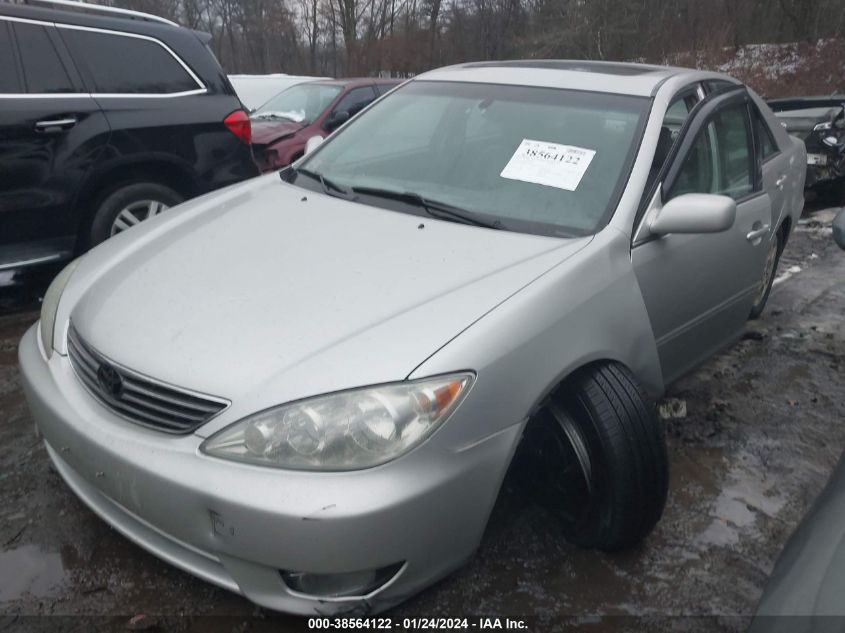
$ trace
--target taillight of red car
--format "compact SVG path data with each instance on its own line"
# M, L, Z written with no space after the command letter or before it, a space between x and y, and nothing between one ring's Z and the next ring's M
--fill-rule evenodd
M236 136L246 144L251 144L252 138L252 134L250 118L246 112L242 110L238 110L229 114L223 121L227 128Z

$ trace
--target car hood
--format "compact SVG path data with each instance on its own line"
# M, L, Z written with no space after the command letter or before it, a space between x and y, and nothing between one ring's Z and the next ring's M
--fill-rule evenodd
M252 389L271 394L278 402L348 387L405 379L419 364L480 317L589 242L590 238L560 239L493 230L405 214L359 204L300 189L271 175L181 206L111 239L84 257L64 295L74 304L70 317L81 336L104 355L136 371L171 384L235 400Z
M291 121L274 119L258 119L254 118L251 120L252 138L253 145L269 145L279 140L284 137L290 136L304 127L302 124Z

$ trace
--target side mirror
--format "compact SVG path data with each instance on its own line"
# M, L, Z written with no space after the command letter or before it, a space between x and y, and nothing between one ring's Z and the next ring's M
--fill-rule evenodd
M845 210L841 210L834 219L832 227L834 240L841 249L845 250Z
M320 146L324 142L324 137L316 135L309 138L306 143L304 150L304 156L309 154Z
M652 234L661 235L671 233L690 234L713 233L725 231L733 226L736 215L736 203L732 198L720 195L691 193L682 195L672 199L663 206L649 224L649 229Z
M350 113L347 111L338 111L333 113L325 125L325 128L330 131L334 130L347 121L350 117Z

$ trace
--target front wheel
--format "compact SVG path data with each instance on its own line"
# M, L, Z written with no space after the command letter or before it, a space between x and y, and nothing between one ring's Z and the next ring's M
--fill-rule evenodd
M155 183L135 183L118 188L102 199L93 218L89 240L92 247L111 237L161 213L183 201L183 197L168 187Z
M553 394L548 403L528 424L517 464L523 482L541 502L560 518L564 537L574 545L611 551L634 546L648 535L662 516L668 492L668 457L663 427L653 405L635 379L625 367L616 363L607 363L586 368L575 375Z
M783 235L782 231L778 231L773 241L769 244L762 277L755 296L755 301L751 309L749 316L749 320L755 320L759 318L764 310L776 276L776 272L783 246Z

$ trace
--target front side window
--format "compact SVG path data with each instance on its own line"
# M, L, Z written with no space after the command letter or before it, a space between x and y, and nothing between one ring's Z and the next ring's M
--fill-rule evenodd
M736 199L743 198L753 191L752 167L754 163L750 148L750 133L746 108L744 104L719 111L697 138L686 158L668 198L672 198L687 193L708 193L726 195Z
M397 83L389 83L375 84L375 88L379 96L384 95L398 85L398 81Z
M611 216L628 176L650 104L646 98L547 88L452 82L414 81L391 93L344 128L301 165L344 187L378 189L401 193L412 193L467 211L510 230L557 236L590 234ZM408 208L370 199L364 196L364 201L404 212Z
M347 112L351 117L359 112L377 97L373 88L368 86L351 89L346 95L344 95L335 107L332 114L336 114L340 112Z
M172 94L201 89L202 87L166 49L156 42L142 38L68 28L61 30L62 35L69 44L79 65L87 68L96 93L103 94Z
M306 125L317 119L340 93L341 87L337 85L316 83L303 83L288 88L269 100L255 111L252 116L259 119L285 119Z
M673 140L677 137L690 112L697 102L697 96L693 95L689 95L684 97L680 97L673 101L667 109L662 126L668 129Z
M37 94L70 93L75 91L67 72L50 38L46 27L25 23L15 23L14 27L20 52L27 92Z
M679 135L682 128L692 110L698 102L698 95L693 92L676 98L668 107L663 119L656 149L645 190L645 195L651 195L652 187L669 156L670 151Z

